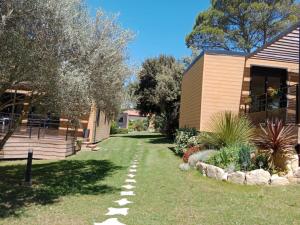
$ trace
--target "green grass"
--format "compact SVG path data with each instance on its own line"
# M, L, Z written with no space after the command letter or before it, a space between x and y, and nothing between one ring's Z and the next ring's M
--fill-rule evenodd
M168 148L173 147L160 135L146 135L116 136L100 144L102 150L95 152L82 152L66 160L60 161L34 161L33 172L34 181L32 188L25 187L21 185L24 172L25 161L13 162L0 162L0 224L56 224L90 224L103 221L109 217L105 216L108 207L117 207L113 201L120 199L120 188L126 178L127 171L136 152L140 161L136 178L137 182L136 195L128 198L135 203L129 206L129 215L125 217L119 217L120 221L128 225L158 225L243 224L300 224L300 197L299 186L277 187L252 187L229 184L203 177L196 171L182 172L177 168L181 160Z

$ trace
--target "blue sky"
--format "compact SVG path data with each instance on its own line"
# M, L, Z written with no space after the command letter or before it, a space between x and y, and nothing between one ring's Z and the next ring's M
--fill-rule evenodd
M190 55L190 51L186 46L184 41L185 37L192 29L196 17L199 12L208 8L210 0L87 0L89 9L94 13L96 8L100 7L110 13L120 13L119 21L123 27L130 29L136 33L136 37L129 47L129 52L132 63L139 64L146 58L156 56L160 54L169 54L179 58Z

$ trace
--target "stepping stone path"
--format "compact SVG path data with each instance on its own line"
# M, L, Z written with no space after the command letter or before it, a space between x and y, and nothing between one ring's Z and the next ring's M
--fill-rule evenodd
M125 182L130 183L136 183L136 180L134 179L126 179Z
M122 198L124 199L121 199L117 201L114 201L120 205L118 206L125 206L125 205L133 203L133 202L127 200L127 198Z
M132 191L122 191L121 194L121 196L135 196L134 192Z
M105 215L121 215L126 216L128 213L128 208L108 208L109 212Z
M126 225L124 224L119 222L117 218L112 218L110 219L109 219L102 223L94 223L94 225Z
M135 183L136 183L136 179L133 179L136 175L135 174L137 171L138 163L137 156L135 156L135 159L129 169L129 173L127 176L132 179L125 179L125 185L122 186L122 188L126 189L126 191L121 191L120 194L122 196L135 196L135 195L134 191L128 191L128 190L132 190L136 187L130 184ZM110 207L105 215L110 216L127 216L128 214L129 208L118 208ZM119 222L118 218L110 218L105 221L101 223L94 223L94 225L127 225L120 222ZM122 198L122 199L115 201L114 202L118 204L121 207L125 206L129 204L133 204L133 202L128 200L127 198Z
M126 189L130 189L128 190L135 188L135 186L133 186L129 184L130 185L123 185L122 187Z

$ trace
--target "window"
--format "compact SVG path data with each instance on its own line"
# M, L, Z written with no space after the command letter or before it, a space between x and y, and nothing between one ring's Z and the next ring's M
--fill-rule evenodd
M251 76L250 91L252 100L251 107L251 112L258 112L268 110L272 110L286 107L287 103L286 95L287 91L286 81L287 79L287 74L286 70L282 69L270 68L255 66L251 68Z

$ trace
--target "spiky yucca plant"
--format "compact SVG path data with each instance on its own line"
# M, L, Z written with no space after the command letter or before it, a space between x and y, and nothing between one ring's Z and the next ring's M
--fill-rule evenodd
M284 170L286 169L286 163L289 158L294 154L294 147L296 143L296 136L292 126L284 126L283 120L276 119L274 120L267 120L265 126L261 125L261 131L259 135L255 140L256 144L267 157L268 159L269 165L271 169Z
M230 111L225 111L225 112L214 115L211 120L209 127L210 132L201 134L200 139L201 143L205 144L218 149L239 144L248 144L252 138L254 133L254 129L250 121L246 117L238 115Z

